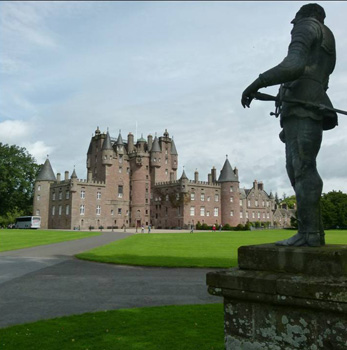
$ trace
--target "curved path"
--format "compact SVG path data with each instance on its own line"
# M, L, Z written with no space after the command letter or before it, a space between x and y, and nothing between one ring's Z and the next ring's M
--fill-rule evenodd
M206 273L213 269L135 267L129 266L105 264L78 260L73 255L101 245L127 237L130 233L107 232L101 235L74 241L60 243L0 253L0 327L75 314L123 308L169 305L213 303L221 302L220 298L212 296L207 293L206 281Z

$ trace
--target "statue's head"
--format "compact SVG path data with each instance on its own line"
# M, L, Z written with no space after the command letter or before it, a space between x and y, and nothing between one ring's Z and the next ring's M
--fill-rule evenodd
M293 19L291 23L295 24L300 19L308 17L312 17L323 23L326 16L323 7L317 4L306 4L305 6L304 4L296 14L295 18Z

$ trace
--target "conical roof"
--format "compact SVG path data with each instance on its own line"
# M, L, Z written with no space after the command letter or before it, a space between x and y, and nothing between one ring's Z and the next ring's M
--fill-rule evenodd
M159 142L157 137L156 135L152 144L151 152L161 152Z
M73 178L77 178L77 175L75 170L74 168L72 175L71 176L71 180Z
M106 137L103 143L102 150L111 150L113 149L112 147L111 140L108 130L106 136Z
M227 182L238 181L238 178L233 171L229 161L228 158L227 158L222 169L219 177L218 182Z
M187 178L186 174L184 169L180 179L188 179L188 176Z
M118 138L116 142L117 147L118 146L122 146L123 145L123 141L120 131L118 137Z
M53 171L52 167L48 158L47 158L45 162L41 167L40 171L36 179L38 181L56 181L56 177Z
M171 155L178 155L177 150L173 139L172 137L171 150Z

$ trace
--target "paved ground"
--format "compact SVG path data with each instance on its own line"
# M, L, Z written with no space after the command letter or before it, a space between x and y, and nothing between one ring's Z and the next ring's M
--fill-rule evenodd
M7 252L0 253L0 327L68 315L112 309L149 306L210 303L221 302L222 299L208 295L205 280L206 273L212 269L189 269L134 267L96 263L75 259L73 255L92 248L101 245L129 236L131 232L125 233L107 232L102 235L79 240Z

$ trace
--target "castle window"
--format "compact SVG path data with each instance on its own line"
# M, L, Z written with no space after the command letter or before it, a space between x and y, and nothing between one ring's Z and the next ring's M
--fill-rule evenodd
M233 202L233 197L230 197L230 202Z
M97 205L96 210L96 215L100 215L101 213L101 206L99 205Z
M251 201L249 199L248 201L248 207L252 206L251 205Z
M131 173L130 172L130 168L128 166L127 168L127 174Z
M252 217L254 220L255 216L255 213L253 211L252 213Z
M219 200L219 194L215 194L215 201L218 202Z
M156 158L153 158L153 162L156 162Z
M179 200L180 198L180 194L178 193L176 193L176 200Z
M230 192L233 192L233 186L230 187Z
M205 196L203 192L200 197L201 201L205 201Z
M191 206L193 207L190 207L190 216L195 216L195 207Z
M85 191L83 190L81 190L80 197L82 199L86 198L85 197Z
M56 195L54 191L52 194L52 200L55 200L56 199Z
M168 164L168 159L166 158L165 160L165 164Z
M65 198L68 199L70 198L70 193L67 189L65 193Z
M59 200L62 200L62 191L59 191Z
M243 204L242 200L239 201L240 206L244 205Z
M210 217L208 216L210 216L210 212L208 210L206 213L206 216Z
M119 163L122 163L123 161L123 155L119 155Z
M55 206L53 206L52 209L52 216L56 215L55 214Z
M212 199L211 198L210 196L207 196L207 200L208 202Z
M38 208L36 211L36 215L39 216L40 214L40 210Z
M267 213L267 219L271 218L270 217L270 215L271 214Z
M169 195L166 195L165 197L166 201L169 201Z
M37 191L40 191L41 189L41 185L39 185L38 184Z
M118 208L118 215L121 215L122 213L122 208Z
M101 198L101 192L97 192L97 199L100 200Z
M216 207L214 209L214 216L218 216L219 214L219 209L220 208Z
M258 207L259 205L259 204L258 200L255 200L255 206Z
M112 208L111 212L111 216L115 215L114 214L114 210Z
M181 209L180 205L177 209L177 214L180 215L181 215Z
M59 205L58 210L58 215L61 215L62 213L62 207L63 206Z
M266 202L262 201L262 206L265 207L265 203Z
M85 213L85 206L84 205L80 205L80 215L84 215Z
M260 212L258 212L258 217L257 215L258 219L260 219L261 215L260 216Z
M195 194L193 191L191 194L191 200L194 201L195 199Z
M40 195L37 195L37 201L41 200L40 199Z
M242 220L243 216L243 212L240 212L240 217Z
M230 216L233 217L234 215L234 211L232 209L230 212Z
M67 216L68 214L69 216L70 210L70 206L68 205L66 205L66 212L65 210Z
M267 203L267 207L269 207L269 201L267 201L266 205Z
M263 213L263 219L267 218L266 217L265 213Z
M205 216L205 207L201 207L200 210L200 216Z
M124 186L120 185L118 187L118 198L122 198L123 196L123 187Z
M122 173L122 166L119 166L119 173Z
M147 174L146 177L147 181L149 178L149 176Z
M148 204L148 198L146 198L145 201L146 204Z
M165 175L168 175L168 169L165 169Z
M248 220L249 216L249 213L247 211L246 213L246 217Z

